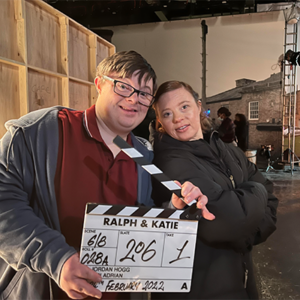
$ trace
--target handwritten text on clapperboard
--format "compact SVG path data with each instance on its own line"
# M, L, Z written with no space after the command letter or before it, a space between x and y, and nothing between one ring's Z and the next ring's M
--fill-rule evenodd
M102 215L95 213L85 214L85 223L83 233L80 258L81 263L85 264L102 276L103 281L94 285L103 292L114 292L118 291L131 292L188 292L190 288L198 222L175 219L168 219L144 217Z

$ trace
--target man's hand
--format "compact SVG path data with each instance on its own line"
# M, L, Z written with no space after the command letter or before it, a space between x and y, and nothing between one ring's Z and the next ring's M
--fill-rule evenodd
M95 288L89 283L86 281L100 282L102 279L100 275L86 266L80 263L78 254L74 254L67 260L63 266L61 273L60 282L60 286L67 294L71 299L83 299L89 296L101 299L102 294L99 290Z
M178 181L174 181L183 189L181 189L181 193L183 197L184 203L179 197L174 194L173 193L172 198L171 200L173 205L178 209L182 209L189 203L195 199L197 200L197 208L202 209L202 217L208 220L214 220L215 216L211 213L210 213L206 207L207 201L208 203L208 198L204 195L202 193L199 188L195 186L190 182L186 182L181 185Z

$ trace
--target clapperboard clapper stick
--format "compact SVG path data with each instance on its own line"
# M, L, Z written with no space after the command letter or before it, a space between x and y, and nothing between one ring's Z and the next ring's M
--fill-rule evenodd
M181 187L174 182L174 181L169 179L160 169L150 162L138 151L130 145L124 140L120 136L116 136L116 137L113 141L122 151L130 157L153 177L160 182L173 193L177 195L182 201L184 201L181 194ZM200 219L202 216L202 210L196 207L197 202L198 201L194 200L186 205L190 206L181 214L180 219L187 219L191 220Z

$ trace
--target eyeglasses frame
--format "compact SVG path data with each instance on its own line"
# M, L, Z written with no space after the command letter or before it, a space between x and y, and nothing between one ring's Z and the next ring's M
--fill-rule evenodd
M129 84L119 80L111 78L105 75L102 75L103 78L108 80L114 83L114 91L116 94L125 98L130 97L135 93L139 96L140 93L142 92L147 94L151 96L152 96L152 100L149 102L149 106L143 103L138 100L138 103L146 107L151 107L153 103L155 98L152 94L142 91L139 90L130 85ZM133 91L130 95L126 96L120 94L115 91L116 83L119 82L125 84L129 86L133 89Z

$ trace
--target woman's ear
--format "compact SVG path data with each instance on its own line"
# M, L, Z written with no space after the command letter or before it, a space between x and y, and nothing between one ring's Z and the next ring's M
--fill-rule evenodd
M198 106L200 110L201 113L202 108L202 104L201 100L198 100Z

